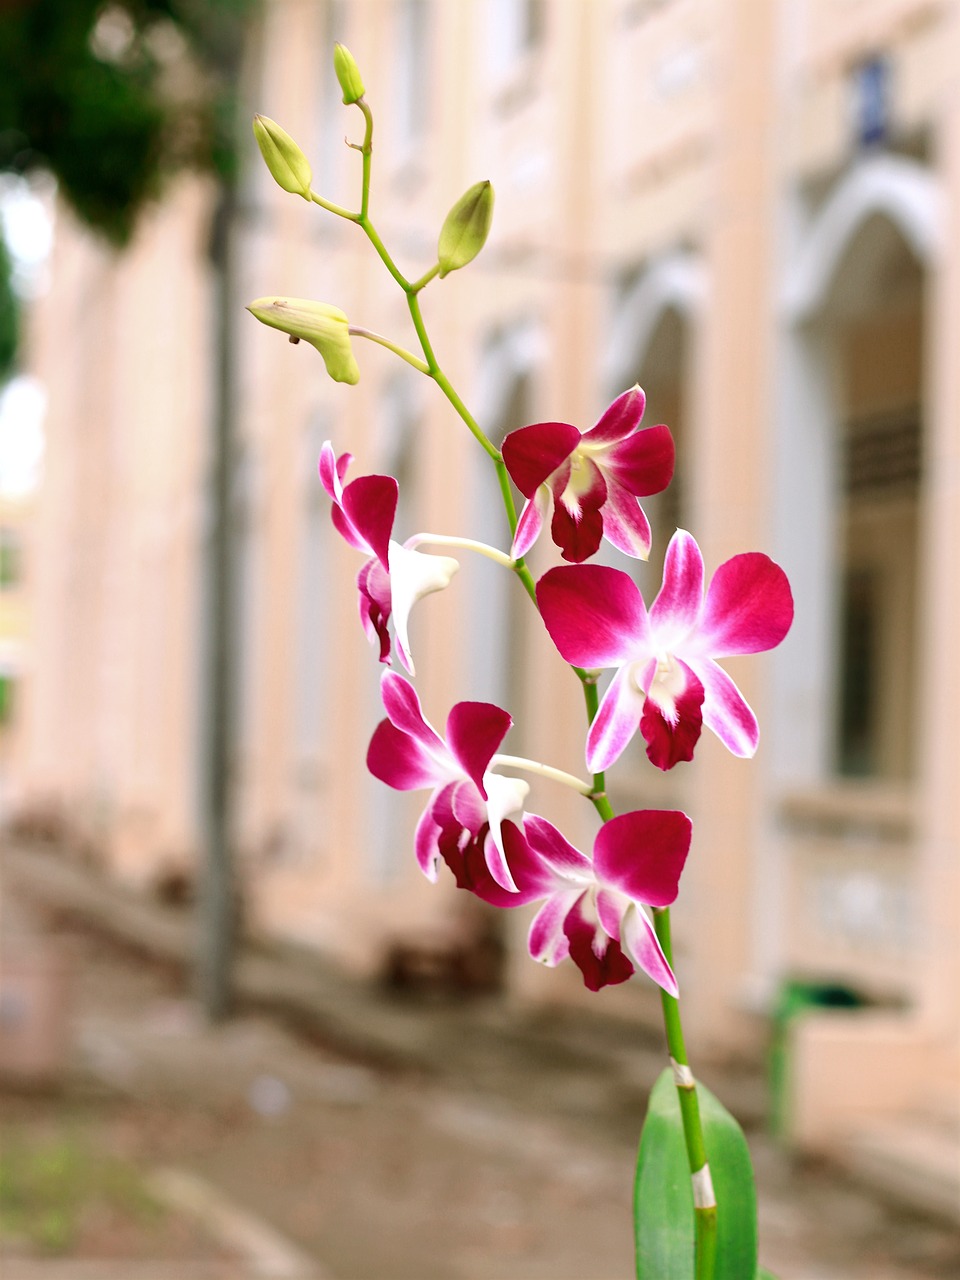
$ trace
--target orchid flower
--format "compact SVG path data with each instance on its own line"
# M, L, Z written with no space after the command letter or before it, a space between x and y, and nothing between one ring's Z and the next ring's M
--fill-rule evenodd
M419 598L447 587L460 565L450 557L423 554L407 544L402 545L391 538L398 500L398 483L393 477L377 475L362 476L345 485L343 481L353 456L346 452L337 459L330 441L323 444L318 465L321 482L334 504L331 514L335 527L350 545L371 557L362 565L357 578L361 622L370 641L380 645L380 662L390 663L391 645L387 624L392 614L398 658L409 673L414 674L408 635L410 611Z
M643 904L666 907L677 897L679 879L691 842L691 821L683 812L650 810L625 813L604 823L595 839L592 860L568 842L552 824L537 815L527 815L522 833L510 822L503 824L503 840L518 889L513 893L504 892L472 847L445 855L459 885L496 906L511 907L542 901L528 934L530 956L553 968L569 955L579 968L590 991L623 982L639 968L672 996L678 995L677 984Z
M476 842L493 881L509 894L515 892L516 885L507 862L502 833L507 818L523 827L523 804L530 788L526 782L489 772L491 760L513 722L508 713L491 703L457 702L448 715L445 741L424 717L416 691L404 677L388 671L381 679L381 694L387 717L375 730L368 749L367 764L371 774L397 790L433 789L415 832L415 849L418 862L427 877L435 882L440 858L467 843Z
M625 572L598 565L566 566L547 571L537 586L538 603L548 631L565 661L587 668L618 668L588 732L586 756L588 770L601 773L618 758L639 727L651 761L663 770L692 757L704 723L735 755L746 758L755 752L760 732L753 711L716 659L771 649L785 637L793 619L793 599L784 571L761 552L736 555L718 568L704 597L704 567L700 549L691 534L678 529L667 549L661 590L648 613L638 587Z
M662 491L671 481L674 467L674 443L669 429L663 424L639 430L646 397L638 385L616 398L592 429L582 433L572 424L553 422L533 424L510 433L502 443L503 461L526 500L518 522L512 552L518 559L530 550L546 521L550 522L552 536L564 559L578 564L596 553L603 536L630 557L647 559L651 544L650 525L637 499Z

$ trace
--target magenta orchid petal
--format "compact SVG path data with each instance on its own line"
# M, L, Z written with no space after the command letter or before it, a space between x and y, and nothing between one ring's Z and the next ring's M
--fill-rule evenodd
M650 524L636 497L608 474L607 479L607 498L603 512L603 533L609 542L626 555L644 560L649 557L652 539Z
M521 511L510 555L517 559L525 556L536 541L546 520L552 520L553 502L552 491L548 485L541 485L532 498L526 501Z
M629 979L634 972L634 965L624 953L619 942L613 939L600 927L599 921L592 921L583 908L588 895L584 894L572 907L566 916L563 927L569 946L570 957L580 969L587 989L596 991L607 985L616 985Z
M336 530L347 543L355 549L368 554L372 553L372 549L366 540L360 535L342 509L338 506L332 506L331 511L331 520Z
M658 940L653 926L647 915L637 903L631 903L625 912L621 924L620 940L622 948L635 966L647 974L651 979L671 996L677 997L679 993L676 979Z
M633 900L664 908L674 902L678 892L679 878L691 845L692 823L685 813L669 810L640 810L622 814L604 823L597 834L594 846L594 865L597 877Z
M672 434L666 425L661 424L637 431L626 439L608 448L598 459L609 479L612 478L637 497L649 496L665 490L673 478L675 466L675 445Z
M483 847L489 833L485 832L464 843L461 849L444 848L444 856L454 875L459 887L467 889L483 900L496 906L509 909L543 898L552 891L553 883L540 862L530 850L522 832L514 823L506 822L502 828L506 856L517 885L515 890L507 890L495 881L490 871Z
M573 514L565 503L555 501L551 523L551 535L554 542L560 548L563 559L576 564L588 559L598 551L603 534L603 519L598 507L586 507Z
M616 941L620 940L621 919L627 905L622 894L612 888L599 886L595 894L595 902L598 919L602 927L609 937Z
M334 504L331 513L334 525L347 542L356 549L376 556L386 569L387 563L387 547L398 501L398 485L394 477L374 475L361 477L344 487L342 482L353 456L347 453L336 459L332 445L328 440L322 445L318 466L321 483Z
M704 688L703 723L714 732L733 754L739 757L751 757L755 754L759 740L759 728L755 715L731 677L717 664L708 659L701 659L691 664Z
M452 778L457 772L451 755L444 741L424 716L418 695L413 685L401 675L393 672L385 672L381 679L381 698L389 720L400 731L420 743L425 750L440 763L449 761L450 770L442 776Z
M647 755L653 764L665 771L682 761L691 760L702 730L705 693L703 685L691 668L674 657L657 666L655 676L647 685L648 691L640 724L641 733L647 744Z
M437 786L445 782L450 775L442 769L435 754L427 750L422 743L399 729L387 719L380 722L371 738L367 753L367 767L375 777L396 790L413 790Z
M589 728L586 745L586 765L591 774L602 772L618 759L640 726L646 697L635 682L635 665L629 663L620 667L602 699L596 715Z
M714 658L765 651L780 643L791 626L794 609L792 595L786 575L778 565L763 553L745 553L728 560L716 570L708 590L701 623L700 650Z
M469 780L464 779L453 784L449 797L450 810L456 823L461 828L476 834L487 821L486 807L483 799Z
M371 551L386 569L388 562L388 546L398 503L399 487L394 477L375 475L360 476L344 488L340 509L359 539L363 544L348 537L339 523L337 527L352 545Z
M652 652L652 643L646 609L638 588L625 572L600 565L560 566L548 571L537 583L537 599L544 622L562 657L569 663L587 668L619 666L623 662Z
M593 880L592 861L570 843L555 826L538 815L531 814L526 817L524 831L531 849L560 875L569 880L580 880L585 884Z
M491 876L498 886L510 892L516 892L518 888L508 863L502 842L494 838L493 831L489 830L483 844L484 859Z
M350 453L343 453L338 461L331 441L325 441L321 448L318 463L318 472L321 483L328 495L336 505L340 505L342 493L342 479L354 457Z
M671 650L686 637L697 624L703 608L704 566L701 552L694 538L684 530L677 530L671 539L665 556L662 587L650 609L651 626L655 629L659 647Z
M387 624L391 614L391 600L389 576L376 558L370 558L360 569L357 578L359 614L365 634L372 644L379 644L379 661L386 664L390 662L391 643Z
M592 459L575 455L574 465L567 465L567 479L556 479L553 484L554 506L551 528L553 540L561 549L564 559L578 563L592 556L598 550L603 532L603 519L601 511L607 496L607 486L601 470Z
M528 937L528 949L532 958L550 967L555 967L569 955L569 943L564 932L564 924L568 914L582 893L582 888L557 892L546 900L532 921Z
M483 798L487 798L484 777L493 755L498 749L512 724L512 719L507 712L492 704L479 702L459 702L451 710L446 723L446 740L450 750L465 773L471 779Z
M635 385L617 397L601 416L597 423L585 433L583 438L591 445L603 444L621 441L637 429L645 411L646 399L645 394L639 385Z
M428 806L422 814L415 829L414 846L416 859L425 876L432 882L437 882L440 857L438 842L440 829L434 818L432 808Z
M510 906L540 899L553 893L556 889L557 881L553 870L533 849L526 835L526 824L536 815L525 815L523 829L514 822L505 820L502 824L502 839L504 852L517 888L502 899Z
M509 474L523 495L528 499L532 498L536 491L570 455L582 439L580 431L570 424L558 422L545 422L530 425L511 432L503 440L502 455Z

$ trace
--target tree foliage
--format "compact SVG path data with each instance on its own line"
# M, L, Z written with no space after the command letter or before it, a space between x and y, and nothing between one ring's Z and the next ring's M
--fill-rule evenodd
M102 0L8 0L0 13L0 170L24 173L41 167L54 173L63 195L82 219L118 246L128 241L143 203L159 194L165 176L186 164L223 172L233 164L233 148L224 122L230 115L222 100L232 88L219 74L225 49L239 42L240 27L252 0L115 0L106 6ZM184 74L184 56L192 60L190 73Z

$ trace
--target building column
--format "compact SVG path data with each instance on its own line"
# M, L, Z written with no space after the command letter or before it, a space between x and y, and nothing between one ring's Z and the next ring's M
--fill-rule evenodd
M776 50L776 6L758 6L750 0L730 2L721 37L712 201L705 227L704 255L710 284L687 438L691 529L702 546L708 574L734 553L771 548L773 293L769 272L773 261ZM703 734L695 765L694 843L677 912L678 970L692 1043L703 1049L729 1051L746 1046L752 1022L737 1014L752 949L753 849L758 833L762 770L758 763L733 758L710 734ZM763 657L725 663L763 723L762 688L768 674Z
M953 76L944 78L936 161L944 195L943 255L930 274L927 317L928 381L922 515L921 665L919 759L920 919L925 922L924 935L916 940L916 962L923 967L921 1013L936 1036L947 1035L960 1052L960 1003L957 998L956 977L960 969L960 790L957 771L960 758L960 664L957 659L957 638L960 633L960 366L956 354L960 346L960 85ZM960 57L960 16L955 8L943 25L956 57Z

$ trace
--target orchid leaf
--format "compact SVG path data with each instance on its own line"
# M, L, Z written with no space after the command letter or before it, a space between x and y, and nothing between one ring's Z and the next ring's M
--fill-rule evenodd
M635 1186L636 1272L638 1280L695 1280L695 1231L693 1195L678 1098L671 1071L665 1070L652 1088L639 1148ZM758 1275L756 1197L752 1166L746 1140L736 1121L710 1091L698 1084L697 1088L706 1147L718 1206L718 1239L714 1280L739 1280Z

